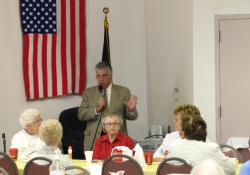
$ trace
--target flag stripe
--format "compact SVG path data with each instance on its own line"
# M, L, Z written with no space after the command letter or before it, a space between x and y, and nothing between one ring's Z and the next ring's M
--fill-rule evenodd
M33 57L32 59L33 51L33 41L34 35L28 35L29 43L30 43L29 46L28 61L29 64L28 65L29 80L30 82L29 86L30 88L30 98L32 98L33 100L34 96L34 83L33 79L34 81L33 70Z
M62 74L62 94L66 94L68 90L67 86L68 82L67 75L67 67L66 48L67 50L66 43L66 28L62 27L61 30L61 56ZM61 0L61 26L67 26L66 19L66 4L65 0Z
M39 98L39 90L38 75L38 69L37 64L38 66L38 59L37 57L38 53L37 55L38 49L38 34L34 34L33 37L34 35L33 40L34 40L33 43L33 75L34 91L34 98Z
M46 47L47 51L46 55L47 59L47 65L45 65L47 69L47 96L44 95L46 99L46 97L51 97L52 95L52 66L51 68L52 64L52 35L47 35L47 45Z
M80 27L79 25L80 31L80 36L82 37L79 37L80 41L80 49L79 58L82 58L79 62L80 71L79 76L80 76L79 81L79 91L80 93L83 92L85 83L85 51L85 25L84 10L81 9L85 9L85 5L84 1L80 0L79 3L79 15L80 13L79 19Z
M76 42L75 40L76 36L76 27L75 23L76 25L75 10L75 1L73 0L71 0L70 9L70 27L71 25L70 34L70 44L71 42L70 48L71 54L70 52L71 56L71 70L72 80L72 84L71 82L72 86L71 91L74 92L75 92L75 74L76 64L75 66L76 58L76 52L75 54Z
M56 96L58 95L57 86L58 85L57 82L57 61L56 54L57 48L56 50L57 46L56 48L57 42L57 36L54 34L52 34L52 45L51 50L52 50L51 54L52 54L51 62L52 76L52 96ZM60 41L59 38L58 41Z
M42 78L43 84L42 82L43 92L43 96L44 98L48 97L48 88L47 90L48 85L47 72L48 72L47 65L47 44L48 46L47 34L45 34L41 37L42 39L42 51L41 55L42 55L41 59L42 63L41 65L42 65L41 69L42 73Z
M30 99L30 88L29 73L29 67L28 63L29 63L28 59L29 51L29 35L25 34L23 38L24 47L23 56L23 71L25 86L26 93L27 99Z
M72 86L71 82L72 84L71 75L72 77L71 72L71 52L70 48L71 42L70 35L71 27L70 22L71 18L70 13L70 7L72 2L68 0L66 0L66 28L65 26L66 30L66 58L67 74L66 73L67 77L67 93L72 93Z

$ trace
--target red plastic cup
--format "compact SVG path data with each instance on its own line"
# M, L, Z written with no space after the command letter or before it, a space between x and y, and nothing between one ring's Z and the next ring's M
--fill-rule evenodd
M17 160L18 154L18 149L16 148L11 148L9 149L9 153L10 157L14 160Z
M145 160L148 165L152 165L153 157L153 152L144 152L144 154Z

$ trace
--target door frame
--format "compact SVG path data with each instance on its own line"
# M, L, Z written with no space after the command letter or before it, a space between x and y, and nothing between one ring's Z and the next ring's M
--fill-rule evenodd
M229 20L246 19L250 19L250 14L234 14L230 15L215 15L215 101L215 106L216 116L215 114L216 120L215 118L216 124L216 142L220 144L222 144L221 141L221 118L219 114L220 114L221 99L221 95L220 76L220 43L218 42L220 35L219 37L220 25L220 21L223 20Z

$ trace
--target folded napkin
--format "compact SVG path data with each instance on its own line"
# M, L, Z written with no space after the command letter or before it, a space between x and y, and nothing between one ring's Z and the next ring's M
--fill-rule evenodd
M118 146L114 147L111 151L111 155L117 154L117 152L121 153L122 154L127 155L131 157L133 157L133 151L128 148L129 147L123 146ZM123 161L128 159L124 158L123 157Z
M147 167L147 165L144 157L144 153L140 145L137 143L133 150L135 151L134 157L133 157L141 166L142 167Z

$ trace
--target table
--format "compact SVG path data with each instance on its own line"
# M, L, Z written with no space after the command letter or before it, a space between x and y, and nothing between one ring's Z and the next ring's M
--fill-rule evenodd
M152 165L148 165L146 168L142 168L144 173L144 175L155 175L156 173L157 168L159 164L154 162ZM86 160L81 160L73 159L72 161L73 165L82 167L88 170L89 172L88 163L87 165ZM23 175L24 168L26 164L25 162L22 162L22 160L18 160L16 161L15 161L17 165L18 169L19 175Z
M160 163L156 163L154 161L152 165L148 165L146 168L142 168L144 173L144 175L155 175L156 173L157 168L159 164ZM72 161L73 165L82 167L87 169L88 170L89 170L88 165L85 160L81 160L73 159ZM17 165L18 169L19 175L23 175L24 168L26 164L27 163L25 163L20 160L16 160L18 161L15 161ZM240 168L242 164L240 164L237 166L236 173L233 175L238 175L239 173Z
M229 138L226 144L231 146L235 148L235 149L242 148L249 148L249 142L248 144L249 138L247 137L233 137Z

